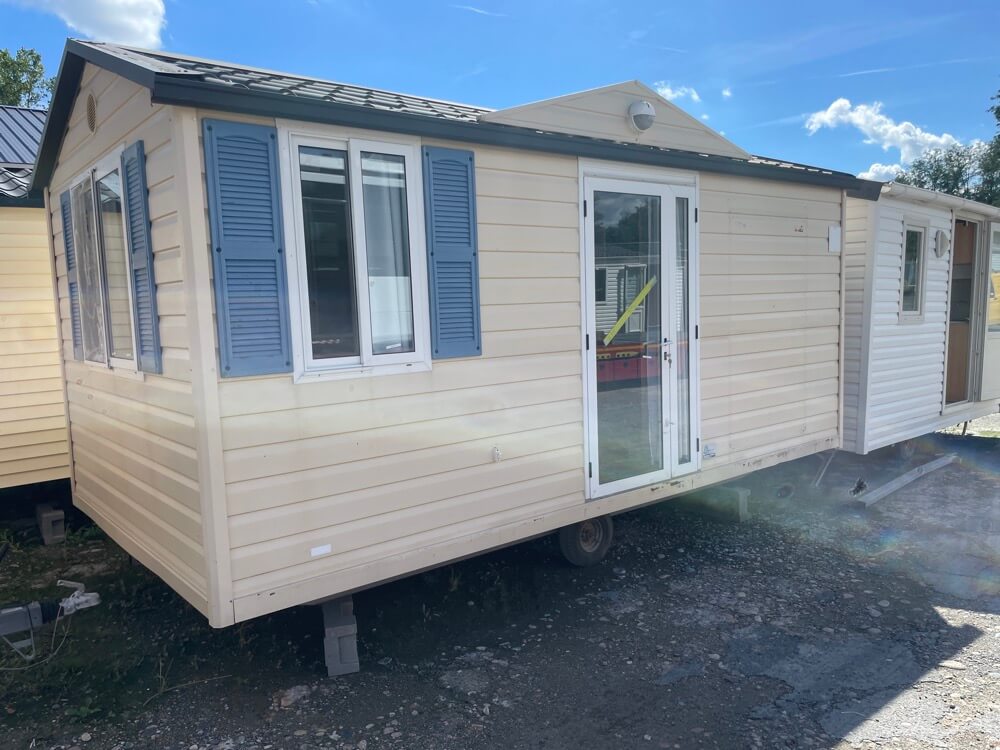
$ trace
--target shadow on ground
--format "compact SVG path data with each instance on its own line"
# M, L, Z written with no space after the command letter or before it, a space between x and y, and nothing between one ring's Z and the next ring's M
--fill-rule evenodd
M55 576L80 578L102 593L104 604L75 617L63 650L52 661L28 672L0 672L6 747L70 747L88 737L87 747L114 748L517 748L614 747L618 748L877 747L993 748L1000 734L996 665L1000 647L1000 608L977 587L996 572L996 550L972 522L996 512L998 482L993 444L950 438L932 448L960 451L964 459L862 512L850 501L849 490L862 470L874 485L906 468L890 455L836 458L820 489L808 487L820 464L814 457L753 475L752 521L729 525L668 502L616 518L618 541L605 564L585 571L567 567L547 538L369 590L355 597L361 635L363 673L333 680L324 677L319 609L303 607L215 632L180 599L100 537L77 531L63 548L41 548L25 536L0 573L0 601L48 594ZM955 577L948 565L964 533L986 544L975 553L987 566Z

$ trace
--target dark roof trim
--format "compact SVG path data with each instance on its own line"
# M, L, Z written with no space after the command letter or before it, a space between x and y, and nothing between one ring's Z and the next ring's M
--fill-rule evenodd
M233 87L200 80L195 76L161 72L86 44L68 40L34 175L33 188L48 185L86 60L151 89L152 102L247 114L349 126L460 142L486 144L556 154L742 176L838 188L855 197L877 200L882 185L839 172L790 166L596 139L486 122L466 122L327 101L323 101Z
M33 191L24 196L16 198L0 194L0 208L44 208L44 199L40 191Z
M50 102L50 108L45 123L36 160L31 186L31 190L40 192L40 188L47 187L53 171L58 153L79 87L86 59L70 49L74 42L70 40L65 48L56 79L57 83Z

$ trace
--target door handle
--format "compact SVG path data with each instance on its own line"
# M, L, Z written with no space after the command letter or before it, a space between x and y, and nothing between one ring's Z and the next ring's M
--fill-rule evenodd
M668 365L672 365L672 354L671 350L672 342L665 339L663 343L663 356Z

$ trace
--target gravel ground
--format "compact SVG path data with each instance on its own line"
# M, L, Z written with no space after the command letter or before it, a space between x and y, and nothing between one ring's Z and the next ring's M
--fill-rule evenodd
M753 490L751 521L731 524L683 503L667 503L616 517L616 544L603 565L580 571L562 563L551 540L540 540L371 590L354 598L361 633L362 673L333 680L323 676L320 621L316 608L301 608L225 631L212 631L163 585L110 550L107 540L86 540L54 553L26 544L19 553L22 582L75 567L106 595L101 608L79 614L63 650L48 666L1 685L7 715L0 729L0 746L15 748L169 748L179 750L329 750L528 748L1000 748L1000 600L998 560L1000 461L994 440L946 435L926 447L960 453L961 460L864 510L849 493L861 477L873 487L909 466L887 452L864 458L838 455L820 488L809 487L820 463L815 456L740 480ZM17 586L0 580L0 601ZM30 565L47 554L57 555L43 565Z

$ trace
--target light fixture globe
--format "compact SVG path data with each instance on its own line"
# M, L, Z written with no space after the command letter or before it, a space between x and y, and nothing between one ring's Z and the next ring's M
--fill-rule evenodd
M649 101L645 100L636 100L628 107L628 119L630 124L633 129L639 132L643 132L649 129L653 125L656 115L655 109Z

